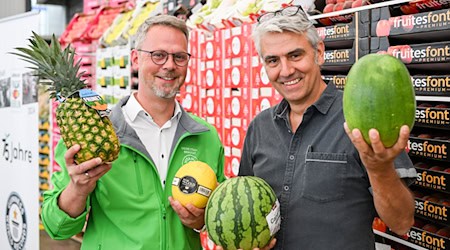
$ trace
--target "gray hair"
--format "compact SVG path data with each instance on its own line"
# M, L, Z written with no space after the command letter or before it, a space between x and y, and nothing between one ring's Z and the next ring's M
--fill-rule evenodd
M140 49L142 45L146 38L148 30L152 27L158 25L172 27L181 31L185 36L188 41L189 37L189 31L185 22L182 20L176 17L168 15L156 15L158 16L153 16L145 20L143 24L139 28L135 36L135 40L134 47Z
M261 22L256 24L256 26L253 31L252 36L257 51L260 56L262 56L261 51L260 39L264 34L269 33L276 33L291 32L297 34L305 34L312 47L317 50L317 46L321 39L318 34L316 29L312 23L304 13L298 13L292 16L280 15L276 15Z

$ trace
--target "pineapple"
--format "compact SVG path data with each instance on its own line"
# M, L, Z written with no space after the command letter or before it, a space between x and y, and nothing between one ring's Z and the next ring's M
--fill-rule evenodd
M33 32L33 36L29 40L30 43L28 48L15 48L19 53L11 53L34 65L29 68L37 71L36 76L50 80L41 83L46 86L51 98L57 98L60 102L56 111L56 117L57 123L60 129L61 136L67 148L79 143L81 147L80 151L75 155L75 162L80 163L99 156L104 162L111 162L118 158L120 146L119 141L113 128L112 124L107 115L106 105L100 105L97 100L94 105L90 105L80 97L80 90L85 89L86 85L80 78L84 72L78 73L80 66L80 61L74 63L75 51L68 46L63 50L53 34L50 45L41 37ZM100 111L97 110L101 107Z

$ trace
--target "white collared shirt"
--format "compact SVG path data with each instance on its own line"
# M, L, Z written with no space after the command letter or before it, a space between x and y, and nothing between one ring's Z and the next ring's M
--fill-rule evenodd
M133 93L126 104L122 108L126 122L134 129L150 155L152 157L160 176L162 186L164 187L166 178L170 155L170 151L181 114L181 109L179 103L175 100L175 109L174 114L171 119L166 122L161 128L154 122L152 117L142 107L135 97L135 93Z

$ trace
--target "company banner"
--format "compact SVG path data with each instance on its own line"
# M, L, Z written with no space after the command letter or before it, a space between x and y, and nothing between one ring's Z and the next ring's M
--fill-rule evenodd
M0 96L0 225L0 249L11 249L15 250L30 249L39 249L39 151L38 110L36 80L32 73L27 71L26 64L10 54L16 46L26 46L27 38L31 36L31 30L37 31L39 27L39 17L37 13L27 13L0 20L0 30L6 35L0 44Z
M2 121L0 125L0 186L1 190L0 195L0 249L38 249L39 235L39 169L38 160L39 156L38 149L38 105L36 101L36 91L22 91L30 87L25 87L26 74L13 73L10 77L3 77L0 81L1 94L0 115Z

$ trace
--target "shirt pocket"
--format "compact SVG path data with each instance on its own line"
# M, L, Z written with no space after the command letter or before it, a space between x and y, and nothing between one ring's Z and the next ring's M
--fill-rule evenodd
M301 186L302 194L301 192L302 197L313 201L322 202L328 202L338 200L344 198L344 182L347 169L347 155L342 153L309 152L307 152L305 160L304 174L302 176Z

